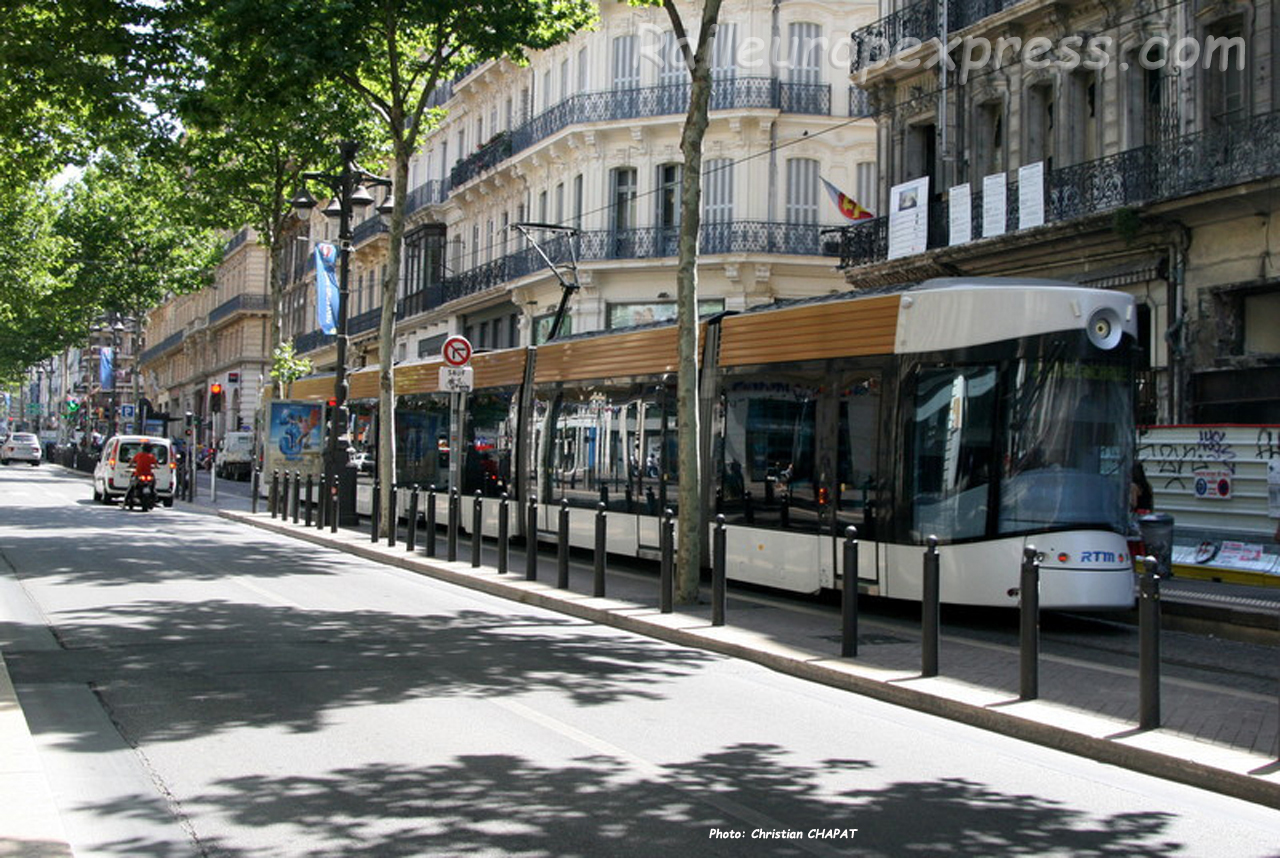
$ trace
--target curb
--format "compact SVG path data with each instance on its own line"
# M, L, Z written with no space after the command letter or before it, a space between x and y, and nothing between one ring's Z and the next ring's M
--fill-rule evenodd
M481 592L672 643L749 661L776 671L1100 762L1280 809L1280 764L1269 758L1160 731L1139 731L1133 724L1042 701L1011 699L1002 693L943 678L931 678L861 666L855 661L784 645L731 626L714 627L704 618L688 614L660 614L656 607L577 594L510 574L499 577L493 569L430 559L360 538L357 542L325 531L304 528L257 515L219 510L219 516Z

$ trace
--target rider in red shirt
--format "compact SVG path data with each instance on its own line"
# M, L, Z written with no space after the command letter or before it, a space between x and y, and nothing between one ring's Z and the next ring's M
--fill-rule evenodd
M153 446L148 443L144 443L140 452L135 455L132 460L135 477L151 476L153 467L159 462L156 457L151 451Z

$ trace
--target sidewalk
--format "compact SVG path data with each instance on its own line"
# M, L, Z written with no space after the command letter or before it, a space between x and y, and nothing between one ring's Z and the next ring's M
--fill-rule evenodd
M782 672L1104 762L1280 809L1280 767L1276 754L1280 723L1280 698L1274 683L1269 690L1224 692L1208 681L1162 677L1162 729L1139 731L1137 671L1069 657L1041 655L1038 700L1019 701L1019 654L1008 646L942 635L939 677L920 677L920 635L902 627L864 619L859 628L859 657L840 659L840 624L812 608L782 608L730 587L725 626L711 626L709 604L679 608L669 615L658 612L655 578L619 569L607 570L607 598L593 598L590 563L571 562L569 590L553 587L557 572L554 554L540 554L539 581L526 581L524 549L512 549L509 574L496 574L496 548L488 541L482 551L482 566L472 568L469 537L460 539L457 562L425 557L422 533L414 553L406 552L403 527L396 547L371 542L368 530L321 531L259 514L222 508L221 516L478 590L675 643L746 659ZM437 537L437 553L446 554L444 535Z

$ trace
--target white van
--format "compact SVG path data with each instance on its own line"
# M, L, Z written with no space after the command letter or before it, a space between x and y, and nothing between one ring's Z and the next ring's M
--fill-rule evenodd
M143 444L150 444L158 463L154 469L156 497L167 507L173 507L176 479L176 468L170 440L166 438L138 435L117 435L110 438L104 443L100 458L93 472L93 496L95 501L110 503L125 496L131 483L133 456L141 450Z
M252 472L254 452L254 434L250 432L228 432L218 443L215 469L218 477L240 480L249 480Z

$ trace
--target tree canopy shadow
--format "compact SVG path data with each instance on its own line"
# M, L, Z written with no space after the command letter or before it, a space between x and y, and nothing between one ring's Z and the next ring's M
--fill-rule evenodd
M294 855L393 858L397 856L551 856L754 855L971 856L1067 854L1089 858L1168 855L1181 847L1164 836L1173 814L1125 813L1102 817L1033 794L1008 794L980 783L958 779L885 783L867 760L829 760L799 765L779 745L740 743L639 777L623 762L605 755L583 756L557 768L511 754L470 755L426 766L358 766L311 777L255 775L219 780L201 794L183 798L183 806L194 815L197 839L208 854L237 857L261 854L258 831L296 831ZM751 836L754 829L801 831L799 840L767 840ZM808 836L811 829L856 829L852 837L822 839ZM95 808L103 814L130 813L122 803ZM742 833L742 839L712 838L712 829ZM199 819L218 820L206 828Z

